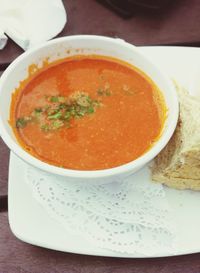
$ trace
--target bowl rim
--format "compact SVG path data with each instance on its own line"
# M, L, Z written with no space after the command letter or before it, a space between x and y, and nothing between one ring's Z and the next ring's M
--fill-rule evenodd
M119 38L113 38L104 36L94 35L71 35L67 36L56 38L34 47L23 53L14 60L7 68L2 74L0 81L0 91L9 77L9 75L16 67L16 66L28 56L37 51L50 45L53 45L62 42L81 39L105 41L112 42L114 46L114 44L120 44L134 51L140 57L146 62L153 66L155 70L159 72L172 91L173 89L173 98L171 98L173 102L173 117L170 121L166 130L157 141L154 146L138 158L132 161L122 165L115 167L106 169L98 170L76 170L58 167L44 162L42 160L38 159L27 152L16 142L13 140L6 130L2 120L0 116L0 135L11 151L15 153L19 157L26 162L35 167L52 174L64 176L74 178L98 178L109 177L115 175L122 175L125 173L130 173L146 164L150 161L163 149L170 139L176 127L178 119L179 111L179 107L178 98L175 87L172 82L166 74L162 71L145 56L141 53L137 47Z

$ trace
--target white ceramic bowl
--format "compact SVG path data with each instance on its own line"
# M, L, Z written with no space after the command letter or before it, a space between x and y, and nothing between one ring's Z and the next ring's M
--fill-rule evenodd
M119 178L127 176L141 168L158 154L168 142L174 131L177 123L178 115L178 101L175 89L170 79L166 76L144 56L141 54L139 49L123 40L99 36L81 35L76 36L71 36L55 39L35 48L29 50L17 58L6 70L2 75L0 79L0 135L9 148L19 157L28 163L44 171L54 174L68 177L68 179L92 182L93 183L107 183ZM27 153L17 142L11 128L8 123L11 98L13 90L18 86L20 81L24 79L28 76L28 66L34 63L40 66L43 60L48 57L50 61L78 54L95 54L114 57L125 61L137 67L147 74L155 83L159 87L163 94L168 108L168 115L162 135L153 147L143 155L137 159L127 164L122 165L118 167L103 170L93 171L82 171L60 168L43 162Z

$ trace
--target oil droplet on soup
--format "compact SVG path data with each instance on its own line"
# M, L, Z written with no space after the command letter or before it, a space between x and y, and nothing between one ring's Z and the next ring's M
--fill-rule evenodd
M12 99L10 117L10 122L17 139L20 144L25 150L41 160L50 164L66 168L80 170L98 170L116 167L134 160L148 151L161 135L166 116L166 108L162 94L153 82L143 72L124 62L118 60L100 56L84 56L79 55L52 63L40 69L17 88Z

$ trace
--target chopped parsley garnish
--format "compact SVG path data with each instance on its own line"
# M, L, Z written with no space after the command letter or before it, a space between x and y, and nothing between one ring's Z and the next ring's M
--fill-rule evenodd
M25 118L18 118L16 122L16 127L19 128L24 128L27 124L27 120L26 122Z
M63 103L66 101L66 98L63 96L49 96L51 97L46 97L48 101L52 102L53 103L58 103L56 102Z
M94 108L95 107L91 106L87 109L87 113L94 113Z
M41 115L42 111L43 111L42 108L35 108L33 112L33 116L37 118Z
M50 97L49 101L54 103L57 102L58 102L58 98L59 97L54 96Z
M51 125L51 129L54 130L61 128L64 124L64 122L60 120L55 120L57 121L53 121Z
M100 88L97 90L97 94L100 96L111 96L111 91L108 89L106 88L102 89L104 88Z
M69 120L71 117L71 113L70 112L66 112L64 115L64 118L65 120Z
M35 108L34 111L36 113L41 113L42 112L42 108Z
M19 118L16 120L16 127L18 128L22 128L26 127L26 126L29 122L33 121L32 117L31 116L29 117L30 116L27 116Z
M74 92L71 96L67 97L61 96L44 96L47 101L47 105L34 109L30 117L22 117L16 120L16 128L23 128L27 126L28 122L32 121L38 123L41 130L47 132L59 129L63 127L70 128L70 121L73 119L81 118L87 115L91 114L95 112L97 108L101 106L101 102L99 100L93 99L85 92Z
M51 115L48 115L48 119L59 119L63 116L62 115L61 111L59 111Z
M50 130L50 126L47 124L42 124L40 128L44 131L46 132Z

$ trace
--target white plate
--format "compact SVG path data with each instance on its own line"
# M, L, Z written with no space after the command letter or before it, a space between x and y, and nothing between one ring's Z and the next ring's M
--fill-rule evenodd
M66 233L66 231L59 223L55 222L37 202L33 198L30 190L24 179L24 173L27 165L11 153L9 173L9 220L11 229L16 236L23 241L36 245L52 249L69 252L94 255L118 257L145 257L141 255L131 255L123 254L98 248L90 244L82 238ZM178 228L178 237L179 245L176 251L176 255L183 254L194 253L200 251L200 217L199 213L200 207L200 192L179 191L167 188L165 190L170 203L174 212ZM169 75L176 79L187 88L191 86L195 91L197 86L193 84L193 80L197 75L195 71L200 65L200 49L196 48L172 47L144 47L140 49L159 66L163 68ZM167 256L171 256L174 254L166 253L161 253L156 257Z

